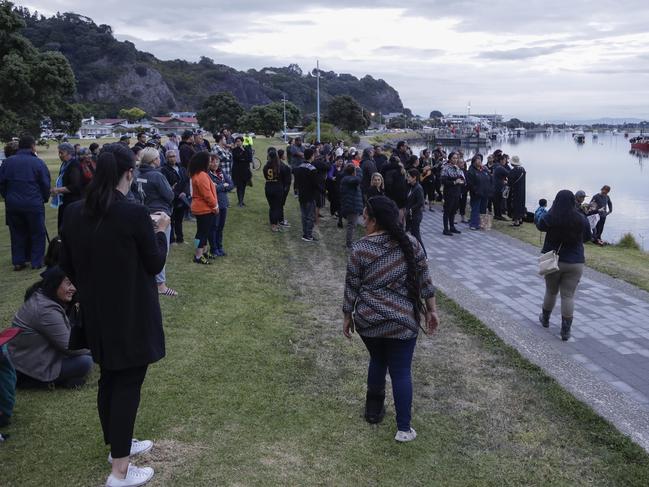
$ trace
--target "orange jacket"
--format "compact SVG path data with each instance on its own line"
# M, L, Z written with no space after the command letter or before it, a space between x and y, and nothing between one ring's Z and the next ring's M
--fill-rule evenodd
M203 215L216 212L217 199L215 186L206 172L201 171L191 177L192 189L192 200L191 209L193 214L198 215Z

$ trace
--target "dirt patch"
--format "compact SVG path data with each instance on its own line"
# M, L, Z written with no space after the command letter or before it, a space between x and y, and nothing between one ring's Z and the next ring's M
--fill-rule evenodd
M153 468L155 472L155 476L149 485L154 486L164 486L173 485L174 481L174 472L179 470L185 465L192 465L208 448L200 443L187 443L176 440L159 440L154 443L154 446L150 452L137 458L137 465L149 466Z

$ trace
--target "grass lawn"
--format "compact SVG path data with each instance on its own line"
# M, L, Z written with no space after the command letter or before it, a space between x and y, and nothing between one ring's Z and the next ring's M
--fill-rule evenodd
M609 245L600 247L591 243L585 244L586 264L592 268L614 277L628 282L649 292L649 252L627 248L617 245ZM524 224L519 227L511 227L509 222L494 221L493 228L501 232L536 246L541 246L545 234L541 234L533 224Z
M322 242L310 245L301 241L296 201L290 196L286 213L293 226L287 233L270 233L261 175L257 172L245 209L231 208L224 236L227 256L209 267L191 264L192 249L188 244L172 247L167 270L169 284L180 292L179 298L161 298L167 342L167 357L148 369L135 436L155 440L157 446L137 463L155 466L156 476L150 485L198 486L305 485L393 486L398 485L516 486L523 485L649 485L649 456L504 344L482 324L448 300L440 296L442 326L435 338L422 337L415 355L413 425L420 435L415 442L403 445L394 443L394 411L390 399L384 423L371 427L362 420L367 355L358 336L349 342L342 336L340 310L345 269L344 234L330 217L321 223ZM87 386L75 391L20 391L13 424L4 430L13 436L0 447L0 486L99 486L109 472L95 407L96 370ZM0 285L3 290L0 321L8 325L26 287L38 277L35 271L11 272L7 229L0 227ZM269 142L259 139L255 145L262 155ZM55 214L48 208L48 225L54 229ZM191 234L195 225L188 223L185 230Z

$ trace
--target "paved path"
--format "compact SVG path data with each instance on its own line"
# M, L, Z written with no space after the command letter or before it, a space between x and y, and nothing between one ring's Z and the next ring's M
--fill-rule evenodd
M576 295L572 338L567 343L560 340L560 297L552 317L550 330L541 327L537 320L544 293L544 281L537 273L538 248L496 232L469 231L467 224L456 225L462 234L450 237L442 235L441 209L436 209L434 213L426 212L421 229L435 283L442 291L489 326L507 343L515 347L527 358L544 369L565 387L649 451L649 327L649 294L633 286L587 268Z

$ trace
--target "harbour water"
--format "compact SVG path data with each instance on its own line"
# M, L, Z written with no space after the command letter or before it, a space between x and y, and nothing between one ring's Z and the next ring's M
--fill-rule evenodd
M621 134L617 135L606 133L595 138L587 132L585 143L577 144L570 133L528 135L493 141L489 148L481 147L479 151L485 155L499 148L511 156L518 155L527 172L527 206L529 211L534 211L540 198L546 198L550 206L555 195L560 189L569 189L574 192L582 188L588 196L587 201L606 184L612 187L610 195L613 205L613 212L607 219L603 237L607 242L617 242L622 235L628 232L632 233L645 250L649 250L649 154L632 153L629 141ZM464 148L465 159L469 158L478 151L476 147ZM412 144L413 152L417 155L423 147ZM448 151L454 147L444 147Z

